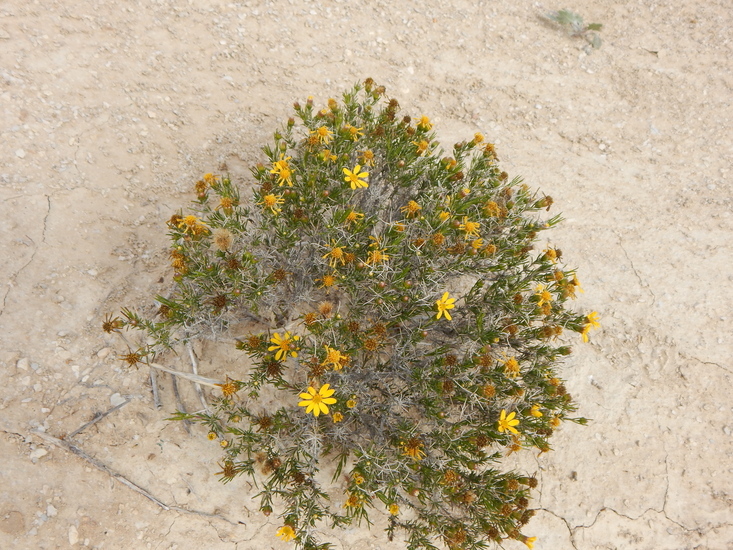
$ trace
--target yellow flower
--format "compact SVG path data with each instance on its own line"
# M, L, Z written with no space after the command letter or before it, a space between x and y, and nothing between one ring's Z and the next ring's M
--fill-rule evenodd
M537 403L531 407L530 414L534 417L539 418L543 416L543 413L539 411L540 407Z
M360 158L360 162L367 166L374 166L374 155L373 151L369 150L368 150L361 152Z
M416 201L410 200L406 205L400 208L400 211L407 215L409 217L414 217L419 213L422 208Z
M358 221L364 218L364 214L351 210L347 215L345 219L346 224L349 225Z
M484 137L483 134L479 133L476 133L474 137L474 144L478 145L484 141Z
M183 231L187 233L189 232L195 236L208 232L208 227L197 217L193 215L189 215L184 217L178 222L178 227L185 230Z
M257 203L263 205L264 208L269 208L273 214L277 214L282 211L277 205L282 204L286 201L281 195L269 194L262 197L262 201Z
M290 186L294 185L292 184L292 170L288 164L287 161L293 157L284 157L284 153L280 155L280 160L273 162L273 169L269 172L278 175L278 181L279 187L286 183Z
M417 461L418 461L425 457L425 453L422 450L423 444L419 438L411 438L407 443L402 444L403 450L403 456L407 456Z
M335 392L335 390L329 388L329 384L325 384L317 391L312 386L308 388L307 393L302 393L298 396L304 401L299 402L297 406L302 406L307 407L305 412L308 414L312 412L315 417L318 417L321 413L328 414L329 410L327 405L334 404L338 401L335 398L331 397Z
M351 138L353 141L357 141L360 137L364 135L362 131L364 129L362 128L357 128L351 125L348 125L343 128L349 133L350 140Z
M337 412L333 414L332 418L334 423L337 423L343 421L344 418L342 413L338 412Z
M429 146L429 142L425 140L421 140L418 142L414 141L410 142L417 147L417 151L416 151L418 155L424 155L428 150Z
M542 284L538 284L535 290L537 294L535 294L538 298L537 306L541 306L544 304L548 304L553 301L552 295L547 289L546 291L546 286Z
M586 316L586 323L583 327L581 334L584 342L588 342L589 340L588 334L591 329L596 329L600 327L600 323L598 321L598 314L595 310Z
M299 340L300 336L297 335L291 336L290 332L286 332L282 338L279 333L275 333L270 341L275 345L268 347L268 351L272 351L277 350L275 357L276 360L287 358L288 353L293 357L297 357L296 346L295 342Z
M365 481L363 476L358 473L355 473L353 476L354 481L356 484L357 485L361 485Z
M335 246L335 241L331 241L331 250L321 257L325 258L329 258L329 265L334 268L339 260L343 266L345 262L344 257L344 247Z
M325 162L329 162L330 161L332 162L337 160L337 156L327 149L324 149L320 154L321 159Z
M440 221L443 222L450 218L450 213L446 211L441 211L438 216Z
M293 529L290 525L285 525L278 529L276 535L284 541L288 542L295 538L295 533Z
M324 144L328 144L332 139L333 132L328 129L328 128L324 126L320 126L315 130L310 133L315 135L320 143Z
M484 240L481 238L480 238L473 240L471 243L471 247L476 250L480 249L484 244Z
M479 222L475 222L469 221L467 216L463 216L463 223L459 225L459 229L466 232L465 239L478 238L479 236L478 230L479 230L481 224Z
M325 288L323 287L329 288L335 285L337 281L337 274L326 274L320 279L316 279L316 282L321 282L320 288Z
M537 539L537 537L529 537L524 540L524 544L531 550L534 548L534 543Z
M551 248L548 248L544 250L545 257L554 263L558 260L557 259L558 255L556 250Z
M391 503L388 509L388 510L391 515L398 515L399 513L399 505L398 505L395 503L392 504Z
M356 399L352 397L351 399L347 400L346 404L347 408L354 408L356 405Z
M519 364L515 358L511 357L504 362L505 372L509 377L515 377L519 374L520 370Z
M225 398L227 398L235 394L239 390L239 386L237 381L231 380L227 375L226 382L222 384L216 384L216 386L220 387Z
M368 172L360 172L361 166L356 164L353 171L343 167L343 172L346 177L344 178L346 182L350 184L352 190L359 188L367 188L368 184L366 180L369 174Z
M428 117L423 115L420 118L417 125L418 128L426 131L431 129L432 125L429 118Z
M345 357L339 350L332 348L328 346L324 346L326 350L326 356L325 360L321 364L321 366L331 366L335 370L341 370L343 366L342 361Z
M209 433L208 431L207 438L211 441L217 439L217 435L214 431L210 431Z
M436 319L440 319L443 314L448 321L453 320L448 310L455 308L455 299L449 297L449 293L445 292L441 298L442 299L437 300L436 303L438 310L436 317Z
M386 249L376 249L369 251L368 256L366 263L369 265L385 262L389 260L389 256L384 253Z
M508 416L506 410L502 409L498 423L498 431L503 433L508 430L514 434L520 433L514 428L519 424L519 420L515 418L516 414L515 412L511 412Z
M357 507L361 506L361 501L358 495L354 494L350 494L346 501L344 505L344 507L348 508L351 507Z

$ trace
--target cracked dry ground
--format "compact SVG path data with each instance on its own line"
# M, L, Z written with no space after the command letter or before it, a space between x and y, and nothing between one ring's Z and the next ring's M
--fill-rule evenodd
M528 451L516 457L517 466L540 476L535 517L525 531L538 539L535 549L733 549L733 416L730 317L733 311L731 186L731 34L733 15L728 0L570 2L564 6L604 25L602 47L588 56L579 42L542 23L531 3L442 0L419 5L387 0L363 2L168 0L145 2L10 0L0 4L0 283L0 548L169 548L253 549L290 547L274 537L280 520L255 513L254 488L244 481L221 486L215 479L219 454L197 429L164 421L176 405L169 377L160 376L161 409L154 408L147 372L123 369L115 354L125 348L99 331L103 316L124 306L149 306L152 294L167 292L165 221L192 198L191 185L203 172L227 170L243 185L249 185L248 165L263 159L257 149L288 115L291 103L312 94L320 104L368 75L387 87L409 115L429 115L446 146L481 131L496 144L504 169L553 196L566 221L551 237L578 271L585 290L577 308L600 311L603 328L587 346L577 344L565 371L567 386L591 422L587 427L564 425L553 440L554 450L538 457ZM388 543L378 524L371 530L355 528L333 536L338 549L405 548L402 542ZM208 347L199 349L202 374L221 378L235 367L235 360ZM196 396L182 383L183 399L195 405Z

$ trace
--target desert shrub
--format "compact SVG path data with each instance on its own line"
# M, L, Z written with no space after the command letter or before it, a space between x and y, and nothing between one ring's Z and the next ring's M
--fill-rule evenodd
M178 412L174 418L200 422L224 450L218 476L226 483L245 473L257 483L260 510L283 518L277 535L303 549L329 548L321 530L369 520L370 508L388 516L388 537L403 531L409 549L446 547L469 550L508 538L534 543L520 531L532 516L529 491L538 483L531 475L501 469L502 456L526 448L550 451L549 438L558 426L576 409L556 369L572 349L560 337L565 329L587 336L597 326L596 313L583 317L564 307L581 290L574 271L563 266L559 249L538 244L539 234L561 221L544 213L554 201L501 171L494 147L479 134L454 146L451 155L442 153L429 118L403 116L397 101L369 79L319 111L309 97L263 149L267 160L251 170L255 183L244 200L230 177L208 174L194 185L197 196L192 213L178 213L169 220L174 287L171 296L158 298L158 317L146 318L128 309L104 325L108 332L134 327L144 332L145 344L121 356L128 364L146 363L192 339L230 337L251 362L219 384L211 408L194 413ZM329 488L321 472L327 464L339 482ZM230 333L246 321L253 327L248 333ZM329 491L345 491L331 499Z

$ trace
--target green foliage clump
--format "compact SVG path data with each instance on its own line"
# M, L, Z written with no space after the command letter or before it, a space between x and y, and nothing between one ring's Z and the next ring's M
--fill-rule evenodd
M263 148L268 161L253 168L252 196L242 200L238 187L227 177L208 174L197 184L194 214L174 214L169 223L175 286L171 297L159 297L159 320L147 320L129 310L104 324L109 333L127 327L143 330L147 344L121 357L130 364L151 361L156 355L196 338L214 338L247 320L254 329L233 336L252 364L218 385L216 402L207 410L174 416L202 423L225 450L219 474L225 483L244 473L258 483L260 508L267 516L275 510L283 520L277 535L306 550L331 548L319 534L326 524L335 527L368 520L372 507L387 515L389 537L404 531L408 548L477 549L510 537L533 545L520 531L532 516L529 497L536 479L518 472L501 470L501 456L527 447L549 452L549 438L560 423L577 408L557 374L558 364L572 349L557 339L565 329L580 333L585 341L597 318L575 314L564 306L580 289L575 272L562 266L560 249L537 246L539 234L560 221L543 215L553 202L500 170L494 147L479 134L454 146L451 154L442 153L429 119L401 116L398 102L370 79L318 111L309 98ZM334 481L346 475L341 498L331 499L318 474L325 465L335 466Z
M602 30L602 24L596 23L585 24L582 16L569 10L563 9L564 10L554 11L543 15L544 19L557 25L566 30L570 36L583 38L593 49L597 49L601 47L602 41L597 31Z

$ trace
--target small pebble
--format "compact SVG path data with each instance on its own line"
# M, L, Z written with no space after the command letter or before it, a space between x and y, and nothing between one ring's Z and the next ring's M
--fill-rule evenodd
M115 393L110 396L110 402L113 406L117 406L125 402L127 400L118 393Z
M27 371L29 369L30 363L29 359L25 357L20 359L19 359L16 364L17 368L21 370Z
M22 159L23 158L25 158L26 154L26 152L22 149L17 149L15 152L16 156Z
M39 447L35 449L30 452L30 458L33 463L36 463L38 459L39 459L43 457L48 454L47 450Z
M72 525L69 528L68 534L69 544L73 546L73 545L77 544L79 540L79 536L78 531L76 527Z

